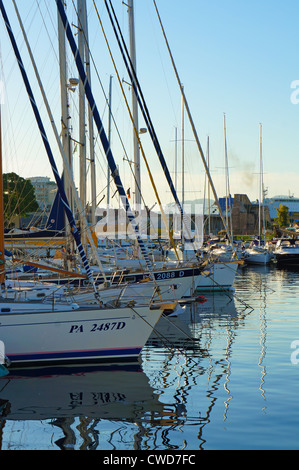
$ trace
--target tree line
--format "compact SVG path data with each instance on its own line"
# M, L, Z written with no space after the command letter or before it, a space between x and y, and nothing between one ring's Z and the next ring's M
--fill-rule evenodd
M4 217L4 225L8 227L12 217L19 216L25 216L32 212L35 212L39 207L36 198L34 188L30 180L25 179L13 172L3 174L3 195Z

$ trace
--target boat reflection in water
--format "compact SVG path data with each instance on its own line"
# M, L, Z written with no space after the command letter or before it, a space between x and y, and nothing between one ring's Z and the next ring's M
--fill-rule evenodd
M29 449L66 449L139 450L194 449L204 447L204 429L209 425L214 408L216 391L225 385L224 413L227 414L231 397L229 392L230 350L233 339L244 318L236 307L234 299L225 295L209 295L205 303L185 306L180 315L161 318L141 355L141 363L118 366L54 367L13 370L8 376L0 378L0 448Z
M158 423L162 425L164 421L170 424L178 424L174 408L159 402L158 396L150 385L147 376L142 370L140 365L130 365L124 366L103 366L99 368L95 366L83 367L62 367L20 370L0 379L0 411L2 434L10 421L19 421L19 428L28 429L26 422L49 420L43 427L60 427L65 437L54 442L60 449L66 446L74 448L81 442L81 447L92 448L97 446L99 432L94 429L101 420L108 420L112 422L121 422L134 423L135 434L139 434L143 419L150 424ZM22 442L10 444L15 447L32 448L32 437L29 431L26 443L26 434L22 433ZM49 436L55 431L51 430L43 430ZM50 445L50 442L41 445Z
M203 449L206 442L204 437L206 429L211 423L218 395L223 395L223 420L227 420L232 395L230 388L231 363L232 347L239 330L244 324L244 318L253 310L231 295L216 293L206 295L207 301L199 305L193 304L187 305L182 314L176 318L172 316L160 319L145 348L142 353L144 370L150 379L150 383L160 392L159 400L165 403L172 403L176 405L176 411L180 410L183 424L178 427L184 431L178 434L178 428L170 426L163 430L163 436L153 429L151 435L155 444L165 449L165 441L174 448L190 450ZM172 344L176 347L167 347L164 338L159 334L168 332L165 336L172 339ZM170 328L168 321L174 321L176 334ZM181 336L178 331L184 332Z

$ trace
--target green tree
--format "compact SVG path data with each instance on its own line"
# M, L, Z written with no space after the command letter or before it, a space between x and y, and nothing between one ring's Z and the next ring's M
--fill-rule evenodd
M289 224L289 208L286 206L281 204L277 210L276 208L277 214L277 218L275 218L275 222L277 223L279 227L287 227Z
M13 173L9 173L3 174L3 192L4 214L4 219L9 223L10 218L17 215L24 216L31 212L36 211L39 207L36 199L33 185L30 181L23 178L12 172Z

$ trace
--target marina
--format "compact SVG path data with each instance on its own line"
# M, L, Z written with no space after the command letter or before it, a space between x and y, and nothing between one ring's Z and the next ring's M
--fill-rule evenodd
M81 0L30 0L31 8L16 0L0 0L1 29L0 78L0 450L93 450L105 452L103 464L136 466L142 454L157 458L146 463L179 464L181 456L188 465L200 450L265 450L298 449L298 406L299 328L297 307L299 295L299 200L290 191L295 170L288 177L287 196L269 196L269 188L277 190L276 178L286 192L280 169L275 176L279 139L295 146L294 139L284 139L269 126L274 113L262 125L263 109L254 112L254 124L248 125L245 105L235 122L230 105L235 92L223 93L215 114L225 104L221 137L213 109L201 107L206 98L203 83L191 92L185 75L191 62L177 63L174 56L183 54L177 42L177 32L165 4L153 1L132 2ZM177 116L169 119L162 76L181 107L179 136ZM187 13L180 3L174 0L172 10L178 22ZM159 28L158 53L153 52L154 29ZM271 156L271 173L264 171L265 154ZM153 61L159 57L163 70L154 86L158 70ZM208 18L224 16L206 6ZM199 39L201 33L191 14L190 21ZM224 157L223 173L217 175L217 167ZM190 0L198 13L204 7ZM203 73L194 62L194 68L204 81ZM206 150L201 143L202 135L206 136ZM137 56L137 49L143 44L143 54ZM175 115L173 97L168 97ZM107 90L102 79L109 77ZM205 44L216 44L214 37ZM128 461L120 452L129 453Z
M298 351L298 300L299 272L267 266L247 266L236 275L234 297L219 293L208 294L206 303L189 306L180 315L161 319L142 352L139 365L74 367L23 369L0 379L1 421L0 446L1 450L59 450L114 450L190 451L220 449L298 449L298 409L297 405L299 356Z

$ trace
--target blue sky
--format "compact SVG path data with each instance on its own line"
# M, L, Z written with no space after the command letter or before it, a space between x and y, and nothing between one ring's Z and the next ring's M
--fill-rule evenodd
M259 144L259 123L263 126L263 151L264 183L270 197L281 193L298 195L299 159L299 105L291 102L291 83L299 79L299 31L297 23L297 5L294 0L278 1L211 0L207 2L200 0L156 0L157 5L186 95L202 146L206 151L206 140L209 135L211 172L219 197L225 194L223 117L226 113L228 155L231 193L247 193L252 200L258 198ZM134 0L138 76L170 171L174 172L174 127L178 128L179 141L181 133L181 97L157 19L152 0ZM11 170L26 176L52 175L38 135L34 129L34 122L27 98L20 87L20 76L12 54L5 28L1 26L0 33L1 57L5 86L5 103L2 108L8 126L5 133L5 150ZM53 0L41 0L39 9L36 0L18 0L17 4L24 22L59 127L59 92L57 59L54 52L56 45L55 28L56 14ZM128 155L132 155L132 139L127 116L112 65L104 44L92 0L88 0L90 47L107 94L110 74L114 75L112 106ZM204 172L191 130L185 115L185 200L204 196ZM161 196L165 203L170 202L170 194L161 172L161 168L147 134L141 138ZM122 78L128 79L119 56L103 1L96 2ZM122 173L124 185L128 187L133 185L132 177L123 158L124 154L114 131L112 139L112 147ZM30 75L31 69L11 1L4 0L5 5ZM113 3L126 39L128 29L127 10L120 0ZM107 109L94 72L93 83L97 103L105 125L107 121ZM105 188L105 160L98 149L98 188ZM144 169L142 185L150 203L154 200ZM72 1L67 1L70 22L76 22ZM181 168L181 142L178 141L178 167ZM38 101L42 103L33 77L32 82ZM76 140L77 124L73 118L73 135ZM77 74L69 58L70 73ZM50 36L45 31L41 11ZM125 84L125 90L129 98L129 87ZM75 102L70 108L75 111Z

